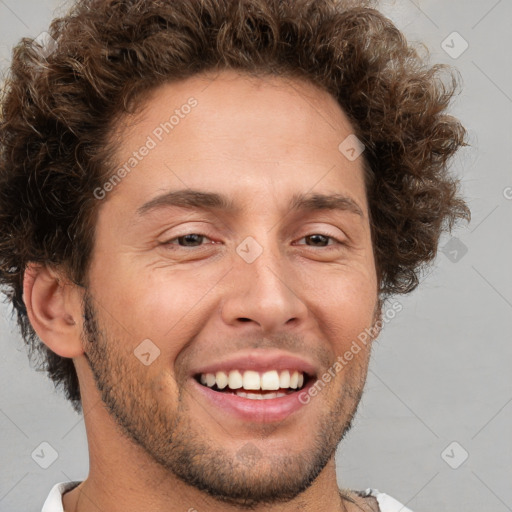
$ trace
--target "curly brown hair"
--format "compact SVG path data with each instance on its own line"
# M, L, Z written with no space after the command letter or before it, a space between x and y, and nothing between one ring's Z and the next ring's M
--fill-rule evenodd
M67 16L53 21L48 32L57 44L48 49L24 38L13 51L12 65L2 93L0 127L0 284L13 306L32 361L35 354L57 388L61 386L77 412L81 411L80 388L72 359L59 357L45 346L31 327L22 295L24 272L29 261L63 269L74 283L84 283L93 247L94 229L99 203L92 194L114 170L109 163L109 137L121 115L140 109L142 96L165 82L181 80L201 72L231 69L257 75L276 75L306 79L333 94L354 126L358 137L365 145L366 180L380 297L413 291L425 266L435 258L441 232L451 229L456 221L470 218L468 207L459 196L457 180L449 175L447 161L464 144L465 131L459 122L445 112L459 85L454 71L441 65L430 66L406 41L400 31L367 0L81 0Z

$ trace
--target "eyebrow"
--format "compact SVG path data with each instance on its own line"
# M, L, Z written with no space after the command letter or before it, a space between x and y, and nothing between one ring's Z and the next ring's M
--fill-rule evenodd
M175 191L167 192L152 199L141 206L137 211L139 215L143 215L153 210L171 206L192 209L204 209L223 210L234 214L240 210L231 199L224 195L220 194L189 189Z
M239 212L243 209L235 204L231 199L224 195L217 193L188 189L166 192L152 199L141 206L137 211L139 215L143 215L152 211L165 207L177 207L190 209L216 210L234 214ZM327 194L310 193L306 194L296 194L292 196L289 206L289 211L309 211L332 210L345 211L364 217L363 211L356 201L349 197L341 194Z
M293 196L290 205L290 210L297 211L337 210L342 211L347 211L355 214L359 216L364 217L363 211L356 201L349 197L341 194L313 194L297 194Z

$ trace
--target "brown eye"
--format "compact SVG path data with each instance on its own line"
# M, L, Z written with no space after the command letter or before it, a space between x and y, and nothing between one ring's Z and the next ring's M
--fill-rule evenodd
M201 246L204 239L210 239L206 235L202 235L197 233L192 233L183 235L170 240L164 243L164 245L177 245L181 247L197 247Z
M323 246L321 247L328 245L328 242L331 237L326 236L321 234L312 234L314 235L309 235L305 237L304 236L305 240L310 240L314 246Z
M343 243L331 236L319 233L308 235L299 240L305 240L311 242L309 243L306 242L306 245L313 247L320 247L320 248L334 245ZM333 241L333 243L329 243L329 239ZM304 245L303 243L299 245Z

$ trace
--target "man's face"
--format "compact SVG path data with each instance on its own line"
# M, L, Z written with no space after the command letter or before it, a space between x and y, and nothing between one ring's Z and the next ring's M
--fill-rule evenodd
M234 504L291 500L306 488L332 458L339 441L349 428L365 383L370 346L364 346L342 370L335 372L333 364L376 319L377 287L361 158L350 162L337 147L354 130L332 97L308 84L280 79L250 79L226 71L215 78L197 77L159 88L151 96L142 115L125 121L116 162L120 168L137 150L137 164L101 201L85 306L86 325L83 345L97 386L109 412L130 439L142 447L151 458L189 484ZM167 193L192 190L223 195L234 207L228 210L211 202L206 207L174 206ZM321 201L310 201L290 209L292 199L309 198L312 194L345 196L335 209L321 208ZM306 405L305 393L329 369L336 373ZM303 393L289 388L285 371L301 373L305 379ZM245 387L258 387L258 380L280 390L236 389L239 371ZM162 126L178 110L170 128Z

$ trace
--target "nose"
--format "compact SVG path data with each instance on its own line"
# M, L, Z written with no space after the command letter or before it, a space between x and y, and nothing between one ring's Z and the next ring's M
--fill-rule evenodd
M268 244L262 247L263 251L254 261L250 262L237 254L234 259L234 266L229 275L231 282L222 306L222 318L225 323L232 326L251 323L258 326L263 331L268 333L299 325L307 316L308 308L299 295L297 272L286 263L286 258L277 247L272 247Z

